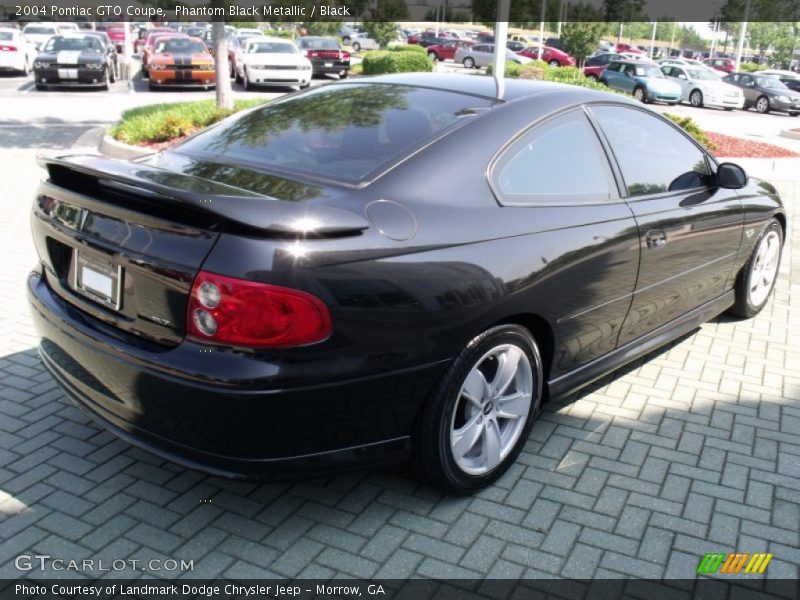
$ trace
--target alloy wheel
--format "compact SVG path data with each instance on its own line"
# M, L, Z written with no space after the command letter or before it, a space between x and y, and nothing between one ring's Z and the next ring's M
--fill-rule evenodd
M769 103L767 99L768 98L762 97L758 99L756 104L756 108L759 113L764 113L768 112L769 107Z
M644 102L644 98L645 98L643 89L641 88L636 88L634 91L634 97L638 100L642 102Z
M780 251L780 237L776 231L771 231L761 239L752 267L750 279L749 296L750 303L754 306L759 306L764 302L771 291L777 274Z
M701 91L695 90L690 97L690 103L695 107L701 107L703 103L703 97Z
M525 353L518 346L511 344L501 344L488 351L477 361L469 372L460 390L450 426L450 442L454 460L462 471L471 475L482 475L493 471L514 448L524 428L531 408L534 378L531 364Z

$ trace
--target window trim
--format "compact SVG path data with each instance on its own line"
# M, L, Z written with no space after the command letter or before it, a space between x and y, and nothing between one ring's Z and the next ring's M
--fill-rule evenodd
M716 173L719 163L702 145L684 131L675 123L656 112L646 108L625 103L602 101L586 103L586 107L590 114L590 120L596 124L598 133L607 148L616 174L618 174L622 200L630 203L689 194L714 188L705 186L673 191L658 192L635 196L630 195L622 170L597 116L591 109L596 106L609 106L639 111L656 118L669 126L690 142L701 152L712 175Z
M623 201L620 195L620 189L611 165L611 160L594 124L587 114L582 105L572 105L539 119L523 129L505 143L490 161L486 174L488 184L498 204L502 207L546 207L591 206L617 204ZM583 121L595 141L603 172L608 184L608 192L604 194L572 194L569 198L582 198L575 200L566 200L555 194L519 194L519 199L509 200L510 194L502 191L499 184L499 170L505 160L515 155L514 150L525 144L536 131L554 121L571 115Z

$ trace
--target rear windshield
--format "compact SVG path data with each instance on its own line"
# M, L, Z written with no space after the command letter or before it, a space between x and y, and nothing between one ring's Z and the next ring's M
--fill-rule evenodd
M351 183L360 182L407 155L417 147L445 131L471 119L477 110L491 107L491 100L451 92L406 86L365 83L361 84L331 84L277 101L225 121L221 124L197 135L177 147L178 151L206 159L216 159L288 173L292 172Z
M13 39L13 32L0 31L0 40L4 41L8 41Z
M327 38L311 38L307 39L302 39L300 43L301 47L305 49L322 49L339 50L339 46L336 40Z

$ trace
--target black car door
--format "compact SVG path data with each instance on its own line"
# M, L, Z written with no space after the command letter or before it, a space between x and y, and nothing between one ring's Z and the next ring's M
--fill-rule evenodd
M715 186L714 163L683 131L650 112L636 107L602 105L592 107L591 111L603 132L627 191L627 199L638 225L641 262L631 309L622 328L618 343L623 344L672 321L687 312L717 297L730 287L729 281L740 242L743 224L743 213L740 200L734 191Z
M539 124L518 139L491 169L495 193L503 205L537 227L547 229L513 251L518 254L529 253L528 260L534 273L521 276L519 286L526 281L537 290L526 309L541 314L555 325L554 337L556 341L551 376L557 376L589 362L615 349L620 329L628 312L639 266L638 231L630 208L620 197L606 154L584 111L574 109Z

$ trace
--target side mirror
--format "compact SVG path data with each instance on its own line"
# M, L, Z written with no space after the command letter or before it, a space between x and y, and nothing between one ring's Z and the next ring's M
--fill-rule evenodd
M748 178L743 168L733 163L722 163L718 165L717 176L717 183L719 187L726 189L741 189L747 184Z

